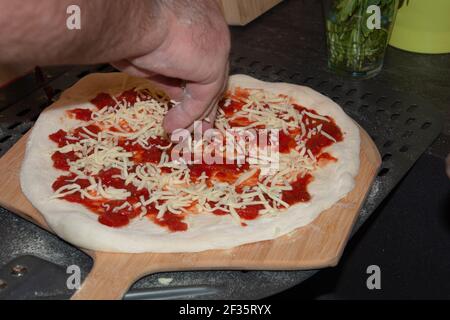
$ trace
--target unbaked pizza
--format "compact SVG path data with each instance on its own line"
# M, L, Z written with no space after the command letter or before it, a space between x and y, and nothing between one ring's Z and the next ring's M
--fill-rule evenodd
M29 139L21 173L21 184L24 194L43 215L51 228L61 237L83 248L116 252L192 252L213 249L225 249L248 243L277 238L309 223L353 189L354 179L358 172L360 141L358 127L333 101L309 88L285 83L267 83L242 75L231 76L227 91L218 104L218 115L214 122L214 129L181 134L175 139L164 132L162 125L165 113L177 103L145 81L119 73L89 75L64 93L59 101L42 113L35 125Z

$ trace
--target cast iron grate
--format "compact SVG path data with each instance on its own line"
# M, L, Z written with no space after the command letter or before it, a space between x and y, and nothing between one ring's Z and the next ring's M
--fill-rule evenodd
M443 124L443 119L428 102L410 93L395 92L372 82L353 82L341 79L329 74L312 70L308 71L304 66L297 66L290 64L283 65L281 60L269 61L275 57L255 58L255 51L251 58L235 55L231 57L231 73L244 73L266 81L281 81L307 85L328 96L342 106L346 112L368 132L379 148L383 161L381 169L362 209L354 230L354 233L407 172L413 164L439 134ZM0 89L0 156L4 154L20 137L30 129L41 111L55 99L61 91L72 85L79 79L92 72L110 72L115 70L107 65L68 68L64 71L53 72L41 85L29 79L21 84L26 87L25 94L21 96L22 91L15 88L12 95L8 88ZM253 271L247 272L229 271L179 272L162 275L173 278L173 286L211 285L220 289L215 293L201 298L260 298L289 288L313 275L315 271L311 271ZM152 275L139 280L132 289L145 289L158 287L158 275ZM55 96L49 98L49 91ZM90 267L84 266L87 272ZM176 289L173 296L177 296Z
M443 119L438 111L428 102L412 93L403 93L390 90L373 81L352 81L343 79L327 73L310 70L306 67L282 66L279 60L277 66L268 62L271 58L255 60L255 52L252 52L252 58L241 56L232 56L231 70L232 74L242 73L251 75L265 81L286 82L309 86L327 96L337 103L357 122L367 131L378 147L383 161L380 170L357 223L355 230L362 224L376 207L389 193L407 172L414 163L440 133L443 125Z

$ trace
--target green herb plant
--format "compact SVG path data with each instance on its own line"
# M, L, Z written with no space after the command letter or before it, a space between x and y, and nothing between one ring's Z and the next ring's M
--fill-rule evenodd
M394 20L398 4L398 0L329 0L329 6L326 12L326 22L327 38L329 49L329 63L332 68L340 70L345 70L353 72L366 72L381 66L384 56L385 49L388 42L392 23ZM367 25L367 20L373 13L367 12L367 8L371 5L376 5L380 7L381 15L381 29L370 29Z

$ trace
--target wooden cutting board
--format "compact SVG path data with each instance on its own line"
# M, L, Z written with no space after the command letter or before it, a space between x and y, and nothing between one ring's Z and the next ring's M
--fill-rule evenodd
M80 288L71 299L120 299L135 281L148 274L167 271L224 269L271 270L289 270L312 269L335 266L338 262L363 202L381 163L380 155L375 145L366 132L360 128L361 138L361 164L360 171L356 179L356 187L346 197L324 212L310 224L275 240L258 242L226 250L213 250L196 253L179 253L175 254L161 253L128 254L85 251L94 259L94 266ZM24 154L27 134L18 141L0 160L0 205L51 232L43 217L29 202L22 193L19 182L20 167Z
M227 23L231 25L236 25L243 26L247 24L261 15L273 7L281 2L283 0L221 0L220 3L222 7Z

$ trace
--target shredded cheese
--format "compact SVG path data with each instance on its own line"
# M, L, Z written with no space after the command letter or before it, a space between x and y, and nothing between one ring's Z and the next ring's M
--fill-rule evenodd
M165 135L162 125L164 116L171 106L177 103L166 98L153 97L144 89L138 93L138 101L132 105L114 98L115 104L92 112L91 118L77 138L70 132L65 139L75 142L54 150L64 154L74 151L79 159L69 162L70 172L76 175L74 181L56 190L52 198L57 199L78 192L83 198L94 199L127 200L132 194L125 189L118 189L105 185L100 179L96 180L92 177L101 171L113 168L119 169L120 173L112 178L122 179L125 186L132 185L139 190L147 189L149 196L146 200L142 195L137 203L131 204L127 201L117 207L113 208L113 212L141 208L140 219L148 213L147 206L153 205L157 212L156 219L163 219L167 213L178 215L194 210L201 212L209 212L220 210L230 215L235 221L240 222L239 210L254 205L262 205L261 215L273 213L290 206L282 198L282 192L293 188L289 183L299 175L303 176L317 168L316 156L306 147L306 140L319 134L336 143L332 136L323 130L322 124L308 130L310 120L313 125L318 120L329 122L329 118L307 111L299 112L287 97L274 95L260 90L251 90L242 108L229 116L220 108L214 126L227 137L234 121L245 118L250 122L240 129L256 129L261 126L272 129L279 129L286 133L297 129L295 140L297 145L290 153L280 155L277 170L266 170L271 158L264 155L249 155L247 151L250 142L238 135L236 144L230 145L228 141L218 149L222 157L231 146L235 160L240 157L247 158L251 168L241 174L232 185L210 177L204 171L197 179L195 183L191 181L189 166L181 161L172 161L166 151L170 150L172 144L164 146L150 144L148 140ZM162 155L158 163L134 163L133 159L134 153L126 151L119 143L120 139L126 139L125 146L138 145L145 150L155 147L162 151ZM192 149L217 147L218 141L192 141ZM90 185L84 189L76 183L77 179L88 179ZM91 123L103 129L98 134L87 128ZM245 185L247 180L255 176L259 181L252 185ZM231 106L232 98L226 98L224 107ZM210 122L210 118L205 118L205 122ZM241 191L236 190L244 185Z

